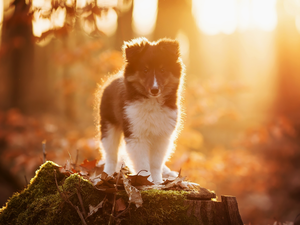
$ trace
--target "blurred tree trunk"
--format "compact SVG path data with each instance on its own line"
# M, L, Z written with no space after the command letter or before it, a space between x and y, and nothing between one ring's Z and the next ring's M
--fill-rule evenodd
M116 42L114 47L116 48L114 49L120 50L122 45L123 45L124 40L127 41L128 41L133 38L132 21L133 4L131 4L130 8L126 11L119 14L118 19L118 25L117 30L115 34L115 38Z
M1 65L3 74L0 76L6 76L2 79L7 83L6 96L3 103L0 105L4 108L16 107L22 109L20 110L25 111L30 107L28 106L31 91L30 85L33 78L34 68L33 70L34 49L34 45L32 39L32 27L31 18L28 14L29 6L25 4L25 0L16 0L14 4L15 8L13 15L8 20L4 20L3 25L1 46L5 51L1 61Z
M158 2L158 10L156 26L154 33L154 40L165 37L172 38L176 38L178 31L182 31L187 37L189 41L189 72L196 74L200 73L201 64L199 58L200 60L200 33L192 14L192 5L191 0L162 0Z
M278 79L277 94L276 99L275 106L274 110L276 115L281 115L287 117L292 120L293 124L300 126L300 120L299 116L300 112L300 65L299 61L300 39L294 24L294 18L289 15L284 11L279 9L282 8L283 10L283 2L278 2L278 16L277 39L277 49Z

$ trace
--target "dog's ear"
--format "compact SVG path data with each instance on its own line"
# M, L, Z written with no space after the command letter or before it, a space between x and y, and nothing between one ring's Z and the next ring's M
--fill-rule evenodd
M145 38L137 38L128 42L124 42L123 49L123 54L126 61L129 62L133 60L141 54L149 44L149 41Z
M160 40L159 40L157 44L160 47L161 51L164 51L169 53L177 59L181 56L180 55L179 45L178 41L170 39L165 38Z

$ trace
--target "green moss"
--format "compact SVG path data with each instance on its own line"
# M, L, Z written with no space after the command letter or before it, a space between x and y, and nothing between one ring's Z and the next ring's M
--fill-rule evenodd
M75 209L62 199L56 188L54 171L56 171L56 175L59 186L66 177L58 171L58 165L48 161L40 167L35 176L31 181L27 188L25 188L22 192L14 194L0 211L0 224L20 224L24 225L41 224L81 224L81 221ZM77 196L75 192L76 187L80 184L80 188L79 189L83 199L85 208L88 213L88 204L96 205L104 198L104 194L96 190L91 183L83 179L76 174L73 174L64 181L64 185L58 187L66 192L72 203L80 207Z
M40 169L36 172L36 176L31 180L29 186L20 193L16 193L12 196L4 207L0 211L0 224L34 224L37 220L36 216L35 209L39 209L40 204L43 204L43 202L49 203L53 202L57 191L54 181L54 169L57 173L57 180L60 181L62 180L64 176L58 172L58 165L52 162L47 162L40 167Z
M142 225L151 224L156 225L162 224L166 225L170 224L174 225L178 224L199 224L196 218L187 216L187 207L183 204L186 199L187 192L183 191L176 191L168 190L170 191L158 190L150 190L146 191L141 192L143 200L143 206L137 209L133 206L130 211L131 216L124 220L122 224L133 224Z
M113 200L113 195L108 195L94 188L90 182L84 179L77 174L73 174L67 178L59 172L58 165L52 162L47 162L40 167L28 186L22 192L14 194L0 211L0 224L4 224L8 225L12 224L33 225L35 224L48 225L52 224L59 225L69 224L76 225L82 224L80 219L75 209L69 204L63 200L58 191L55 182L54 170L55 171L59 187L67 196L70 201L81 210L81 206L79 202L76 190L79 190L83 200L83 204L86 212L89 213L89 205L96 206L106 196L108 200L102 209L87 219L87 224L108 224ZM117 219L114 223L125 224L198 224L194 217L188 217L186 214L187 209L184 205L187 193L183 191L172 191L151 190L147 191L142 191L143 206L137 209L133 204L129 211L121 217ZM128 202L128 197L124 191L117 194Z

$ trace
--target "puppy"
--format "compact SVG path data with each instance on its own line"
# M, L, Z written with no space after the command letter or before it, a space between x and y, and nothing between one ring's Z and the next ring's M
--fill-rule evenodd
M138 172L142 170L148 171L152 174L148 179L154 181L154 183L162 183L162 173L171 176L176 176L176 173L169 170L164 164L169 157L173 148L173 143L179 126L180 118L180 93L183 77L183 64L180 58L179 45L177 41L169 39L162 39L156 42L150 42L144 38L138 38L124 44L123 49L125 61L125 67L105 88L102 95L100 107L100 121L102 150L105 160L104 171L109 174L113 174L117 169L119 147L122 136L124 137L126 151L134 172ZM141 175L148 175L143 171Z

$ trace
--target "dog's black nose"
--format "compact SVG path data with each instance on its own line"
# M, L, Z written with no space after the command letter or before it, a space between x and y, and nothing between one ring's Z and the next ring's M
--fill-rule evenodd
M159 93L159 89L155 87L154 87L150 89L150 93L153 95L157 95Z

